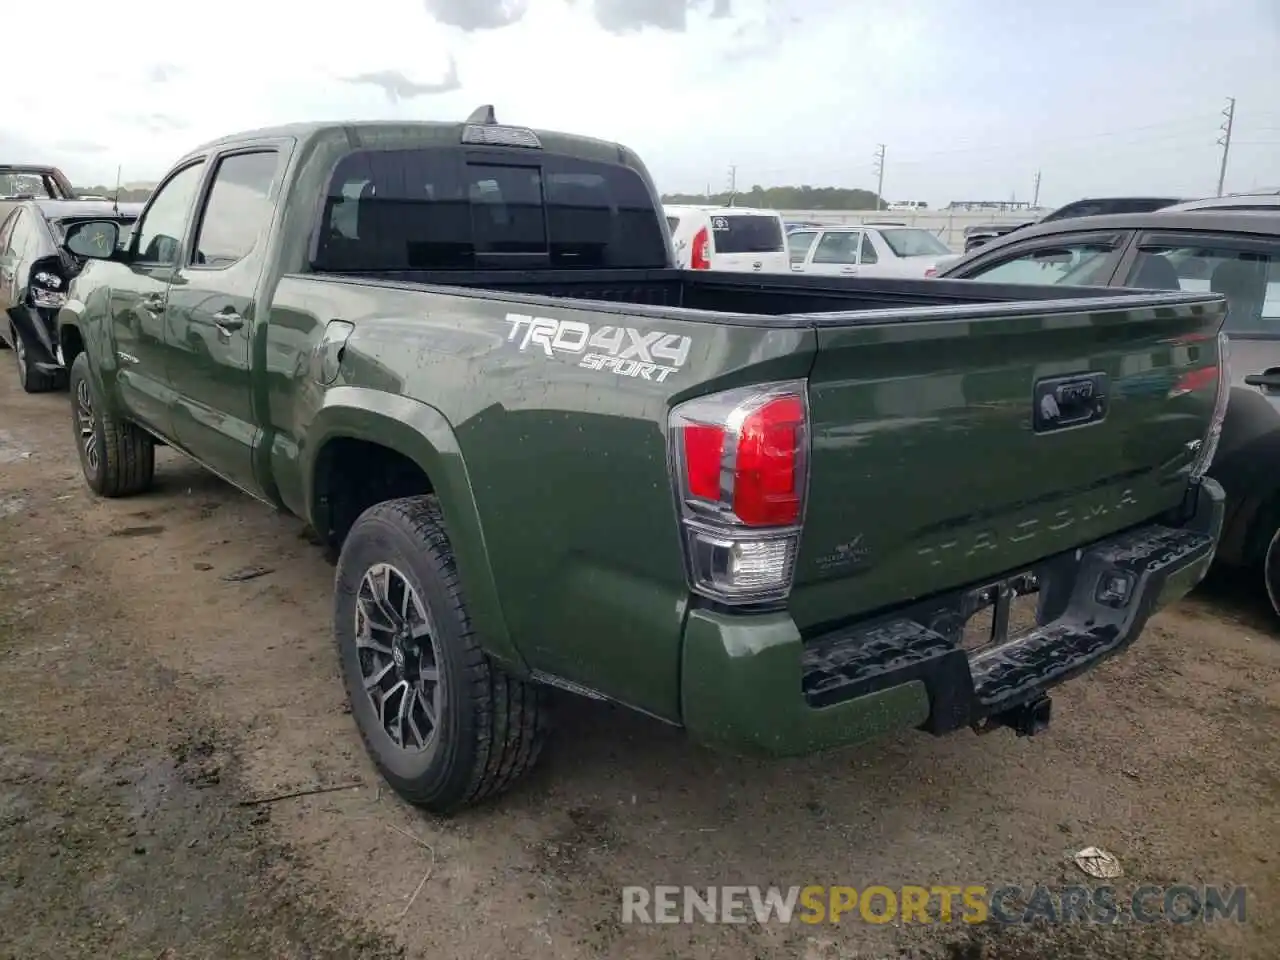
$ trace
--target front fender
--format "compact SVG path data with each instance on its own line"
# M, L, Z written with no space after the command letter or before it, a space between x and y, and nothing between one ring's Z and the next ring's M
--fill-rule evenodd
M110 287L90 287L82 300L75 280L68 291L68 300L57 314L56 327L58 342L63 348L65 365L69 369L75 358L67 352L71 336L78 337L82 349L89 357L89 375L99 397L109 411L117 415L122 413L114 387L117 368L115 351L110 338Z
M511 639L501 607L480 518L469 477L454 431L444 415L429 405L405 397L361 387L339 386L326 390L322 404L310 426L302 458L306 516L316 530L323 529L315 487L315 467L324 448L332 440L344 438L376 443L407 457L421 468L430 480L440 504L462 581L466 590L469 609L482 649L517 674L527 675L529 667Z

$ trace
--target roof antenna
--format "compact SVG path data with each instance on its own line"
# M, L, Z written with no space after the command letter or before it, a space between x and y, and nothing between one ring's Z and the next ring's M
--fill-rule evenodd
M118 165L117 170L117 177L115 193L113 200L113 211L116 216L120 215L119 206L118 207L120 190L122 165Z
M469 116L465 122L469 124L487 124L492 125L497 123L493 105L486 104L475 109Z

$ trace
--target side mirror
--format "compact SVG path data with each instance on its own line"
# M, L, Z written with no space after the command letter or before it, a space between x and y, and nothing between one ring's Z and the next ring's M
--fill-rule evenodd
M109 220L83 222L72 225L66 232L63 246L70 252L79 257L91 259L110 259L115 253L120 237L120 228L117 222Z

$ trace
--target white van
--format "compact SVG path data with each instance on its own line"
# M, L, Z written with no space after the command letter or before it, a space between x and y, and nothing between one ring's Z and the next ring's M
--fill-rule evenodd
M785 238L786 231L781 215L776 211L738 207L675 205L665 205L664 210L675 248L677 265L685 269L743 272L787 273L791 268Z

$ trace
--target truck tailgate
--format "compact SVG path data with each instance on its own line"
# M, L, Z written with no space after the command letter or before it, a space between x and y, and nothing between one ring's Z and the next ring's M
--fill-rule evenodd
M1006 572L1147 520L1182 503L1189 473L1211 419L1217 385L1218 333L1226 310L1221 299L1171 294L990 308L959 319L920 317L893 323L868 313L818 325L818 350L810 377L811 456L809 496L790 609L802 630Z

